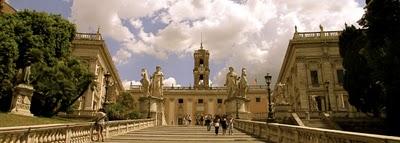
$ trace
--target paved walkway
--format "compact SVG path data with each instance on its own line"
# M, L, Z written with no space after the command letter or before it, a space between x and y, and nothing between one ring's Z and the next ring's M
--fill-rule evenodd
M160 143L169 143L182 142L192 143L209 142L207 143L224 142L247 143L249 142L260 143L264 142L234 129L234 135L224 135L220 134L216 137L213 127L211 131L206 131L206 127L196 126L188 126L190 127L182 126L163 126L161 127L153 127L131 132L123 135L117 136L111 138L106 140L106 142L111 143L123 142L132 143L151 143L155 142Z

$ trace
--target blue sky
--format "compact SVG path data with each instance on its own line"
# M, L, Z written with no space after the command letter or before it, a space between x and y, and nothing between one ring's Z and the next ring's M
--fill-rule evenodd
M140 77L140 68L147 68L150 73L154 71L156 65L161 65L166 79L166 85L170 84L187 86L193 83L192 71L193 67L193 51L199 48L202 33L204 47L211 52L210 67L211 71L210 78L214 86L223 85L224 76L227 71L227 67L232 66L238 71L243 67L247 68L249 81L263 81L262 77L268 72L276 78L279 72L289 39L293 36L295 24L300 31L319 31L319 24L323 25L325 30L342 30L345 22L353 24L363 15L363 0L298 0L294 1L278 0L237 0L233 1L227 0L220 0L216 1L210 0L156 0L152 1L144 0L116 0L112 1L100 0L7 0L17 10L29 9L59 14L76 24L79 32L95 32L99 26L112 55L122 81L126 84L132 82L136 84Z

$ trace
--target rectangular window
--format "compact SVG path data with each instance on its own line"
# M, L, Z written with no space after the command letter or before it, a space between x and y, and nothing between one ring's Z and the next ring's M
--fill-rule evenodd
M217 103L220 104L222 104L222 99L217 99Z
M260 97L256 97L256 102L260 102L261 101Z
M198 99L198 103L202 104L203 103L203 99Z
M336 71L337 73L337 79L339 84L342 85L343 85L344 80L343 82L344 75L344 72L342 69Z
M319 87L318 72L319 71L313 70L310 71L311 79L312 86L317 87Z
M178 99L178 103L183 103L183 99Z

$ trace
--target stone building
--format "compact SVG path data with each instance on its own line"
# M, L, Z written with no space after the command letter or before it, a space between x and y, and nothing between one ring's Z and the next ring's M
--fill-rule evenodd
M16 10L11 6L7 3L6 4L5 0L0 0L0 14L5 13L16 13Z
M194 52L194 61L193 76L194 80L193 87L163 87L163 109L166 123L170 125L178 125L183 124L183 118L189 114L194 122L197 115L203 115L207 114L218 115L229 114L235 117L235 112L227 113L227 108L226 101L228 98L226 87L212 87L208 84L210 71L209 66L209 57L210 53L201 45L199 49ZM247 94L248 101L237 109L240 115L239 118L251 118L249 113L262 113L267 111L267 106L266 85L249 85L249 90ZM135 106L138 112L141 112L142 117L146 117L150 109L147 105L150 100L140 100L145 96L142 91L140 86L132 86L127 91L133 94L135 101ZM191 123L195 125L195 122Z
M332 111L333 112L352 112L356 109L350 105L348 101L348 94L343 87L343 74L342 59L339 54L339 47L338 42L341 31L323 31L322 25L320 26L321 30L318 32L297 32L297 27L292 40L290 40L279 75L273 94L275 101L278 104L283 102L291 104L292 110L296 112Z
M78 109L80 110L80 114L89 113L102 107L107 103L114 102L116 98L124 89L117 70L112 60L111 56L109 52L106 44L98 30L98 33L77 33L72 43L72 54L82 60L83 62L88 68L95 76L95 84L94 88L89 88L84 94L78 102Z

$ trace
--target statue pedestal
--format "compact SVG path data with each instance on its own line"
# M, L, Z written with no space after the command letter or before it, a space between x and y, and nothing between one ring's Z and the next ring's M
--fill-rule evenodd
M274 113L275 121L278 123L282 123L289 124L292 117L291 112L292 114L292 106L289 104L281 104L277 103L279 104L274 105Z
M10 113L13 114L17 114L27 116L32 116L34 115L30 112L31 102L31 98L34 90L32 86L24 84L19 84L14 88L12 100Z
M250 113L247 108L247 102L251 101L247 98L238 96L233 96L235 97L229 97L229 98L225 100L226 113L234 118L238 117L235 115L238 114L239 118L242 119L250 119Z
M157 122L157 125L166 125L165 115L164 110L164 98L160 97L152 96L144 96L139 99L140 103L140 110L142 118L146 118L150 117L151 118L155 118Z

